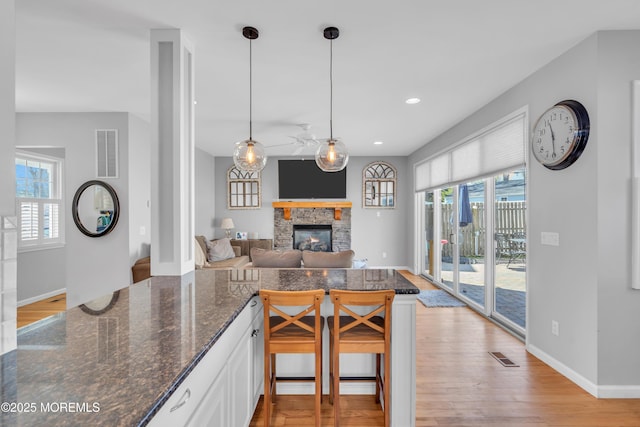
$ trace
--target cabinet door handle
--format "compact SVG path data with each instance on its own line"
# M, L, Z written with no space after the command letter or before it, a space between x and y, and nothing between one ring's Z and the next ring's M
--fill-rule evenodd
M251 303L250 307L254 307L256 306L258 302L257 300L253 300Z
M256 337L258 335L259 331L259 329L254 329L251 334L251 337Z
M178 403L170 409L170 413L178 409L186 404L189 399L191 395L190 389L188 388L187 388Z

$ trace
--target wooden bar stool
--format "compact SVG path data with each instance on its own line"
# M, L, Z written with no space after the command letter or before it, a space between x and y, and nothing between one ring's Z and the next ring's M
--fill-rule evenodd
M380 392L384 397L384 411L385 427L390 426L390 373L391 311L392 304L395 294L394 290L372 291L356 291L330 290L330 298L334 306L334 315L327 318L330 335L330 401L334 407L335 427L339 426L340 416L339 396L340 392L340 380L355 380L362 381L364 378L356 378L340 377L339 359L340 353L376 353L376 375L372 380L376 382L375 402L380 402ZM360 315L353 311L349 306L369 307L367 313ZM384 353L384 371L382 376L380 358ZM339 318L339 322L334 321Z
M322 391L322 332L324 320L321 316L320 307L325 295L325 290L320 289L308 291L283 291L261 290L259 293L264 306L264 427L269 427L271 416L271 403L275 401L276 391L276 381L315 381L315 426L320 427L320 414ZM276 357L277 353L315 353L315 377L303 378L276 377ZM286 314L280 307L305 307L296 314Z

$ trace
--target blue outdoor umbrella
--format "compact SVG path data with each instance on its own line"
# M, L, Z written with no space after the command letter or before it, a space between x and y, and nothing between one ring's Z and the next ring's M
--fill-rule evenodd
M469 193L467 185L464 184L459 187L459 226L463 227L473 222L473 218L471 206L469 198Z

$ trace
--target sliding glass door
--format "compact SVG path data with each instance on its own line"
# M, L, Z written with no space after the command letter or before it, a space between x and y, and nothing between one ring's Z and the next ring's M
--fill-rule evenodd
M454 203L453 192L453 188L445 188L440 191L440 198L439 202L440 214L440 225L441 235L439 239L441 246L441 255L439 259L440 263L439 267L441 272L440 279L441 284L452 290L457 278L457 270L453 268L457 261L458 253L454 238L455 231L451 221Z
M524 336L526 325L526 227L525 218L526 206L524 169L517 169L489 178L469 181L459 185L424 192L424 231L426 252L424 257L423 274L436 284L448 290L479 311L498 320Z
M480 307L485 307L485 236L486 224L484 208L485 192L485 180L479 180L466 183L459 186L458 209L458 222L459 230L458 234L459 262L459 296L469 299Z
M493 316L508 324L515 325L523 331L526 327L526 232L525 215L526 209L525 186L525 169L521 169L500 175L494 178L495 188L494 208L495 216L495 263L494 267L495 289L493 297Z

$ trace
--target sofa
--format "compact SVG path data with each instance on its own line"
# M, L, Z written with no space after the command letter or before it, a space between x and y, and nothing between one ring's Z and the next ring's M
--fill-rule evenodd
M243 254L240 246L232 246L228 238L209 240L202 236L195 236L196 243L195 246L195 257L194 255L196 269L230 269L241 268L250 262L250 258L249 254Z
M258 248L252 248L250 254L252 263L245 265L245 268L306 268L352 268L353 260L355 254L353 250L348 250L337 252L316 252L307 250L301 251L296 249L284 250L266 250Z
M221 239L210 241L203 236L195 236L194 248L195 265L196 269L228 269L241 268L250 262L250 257L248 253L242 253L241 247L237 246L230 246L230 239ZM150 278L150 257L145 257L136 261L131 268L134 283Z
M305 250L276 250L252 247L248 253L243 253L243 249L239 246L233 246L228 238L209 240L202 236L195 236L194 251L195 269L227 269L252 268L352 268L354 255L354 250L335 252L317 252ZM133 284L150 277L150 257L146 257L136 261L132 268Z

